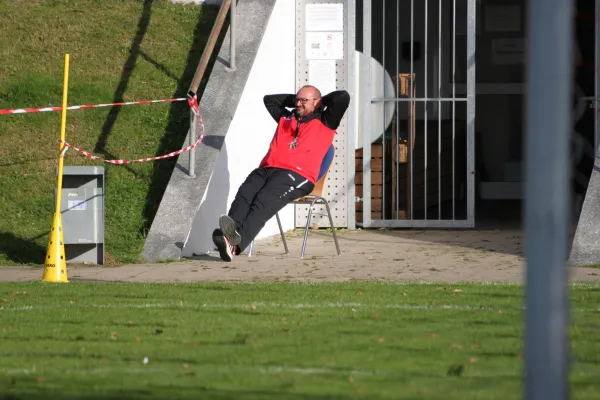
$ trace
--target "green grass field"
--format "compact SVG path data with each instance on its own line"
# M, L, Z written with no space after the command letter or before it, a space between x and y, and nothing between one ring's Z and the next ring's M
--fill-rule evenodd
M0 0L0 110L27 107L61 106L62 98L64 53L70 53L69 105L90 104L177 97L185 97L219 8L175 5L165 0L144 1L124 0L48 0L44 1ZM43 264L54 209L53 200L60 131L60 112L0 116L0 264ZM189 106L184 102L72 111L68 113L66 139L72 144L109 159L134 159L168 153L182 147L189 123ZM88 160L72 151L68 151L64 165L98 165L106 167L106 243L108 263L137 262L147 233L173 168L175 158L158 162L116 166ZM209 76L211 63L203 81Z
M407 285L376 283L325 284L209 284L164 285L98 284L74 282L67 284L0 284L0 398L5 399L388 399L517 399L522 397L522 285ZM571 338L572 348L571 383L572 399L595 399L600 388L600 347L596 344L600 320L598 309L600 286L576 285L571 290L572 320Z

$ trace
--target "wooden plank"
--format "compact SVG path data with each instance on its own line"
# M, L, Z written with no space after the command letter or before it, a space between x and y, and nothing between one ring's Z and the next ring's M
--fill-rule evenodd
M371 158L379 158L383 157L383 148L382 144L378 143L375 143L371 145ZM363 158L363 150L362 148L355 150L355 156L358 157Z
M382 199L372 199L371 202L371 210L374 211L382 211ZM362 211L363 209L363 203L362 201L360 202L356 202L356 211Z
M371 219L373 220L377 220L382 219L382 214L383 213L379 212L372 211L371 215ZM356 213L356 217L355 217L357 222L362 222L363 220L363 212L361 211L357 211Z
M372 158L370 162L371 171L374 172L379 172L383 171L383 159L381 158ZM363 170L363 158L356 158L355 161L355 171L358 172L362 172Z
M372 172L371 175L371 184L374 185L382 185L383 183L383 174L380 172ZM359 174L358 171L355 175L355 185L362 185L363 183L363 174L362 170Z
M381 185L372 185L371 192L371 198L382 198L382 192L383 186ZM363 185L356 185L356 196L361 197L363 196Z

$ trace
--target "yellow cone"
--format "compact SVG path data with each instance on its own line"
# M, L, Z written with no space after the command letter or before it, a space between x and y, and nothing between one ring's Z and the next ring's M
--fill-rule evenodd
M62 225L61 213L54 213L54 218L46 255L43 277L43 281L48 282L68 282L67 275L67 270Z

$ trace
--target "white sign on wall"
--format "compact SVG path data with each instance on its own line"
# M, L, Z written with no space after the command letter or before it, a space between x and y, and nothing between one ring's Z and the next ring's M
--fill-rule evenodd
M305 56L307 60L331 60L342 59L344 58L343 51L344 47L343 40L343 32L306 32L306 52Z
M307 4L305 9L306 11L306 20L305 31L343 31L344 27L343 20L343 3L335 3L333 4Z
M323 96L331 92L336 90L336 69L335 60L308 60L308 71L309 75L308 79L310 84L318 88Z

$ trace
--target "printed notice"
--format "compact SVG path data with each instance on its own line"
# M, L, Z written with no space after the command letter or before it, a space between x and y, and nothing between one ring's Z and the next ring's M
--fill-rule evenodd
M307 4L305 8L306 12L306 31L343 31L344 27L343 15L343 3L331 3L329 4Z
M308 60L308 71L309 73L308 82L320 90L323 96L336 90L336 69L335 60Z
M85 200L68 200L68 210L71 211L83 211L87 209L86 205L87 205Z
M343 51L344 49L343 40L343 32L306 32L306 53L305 58L308 60L329 60L344 59Z

